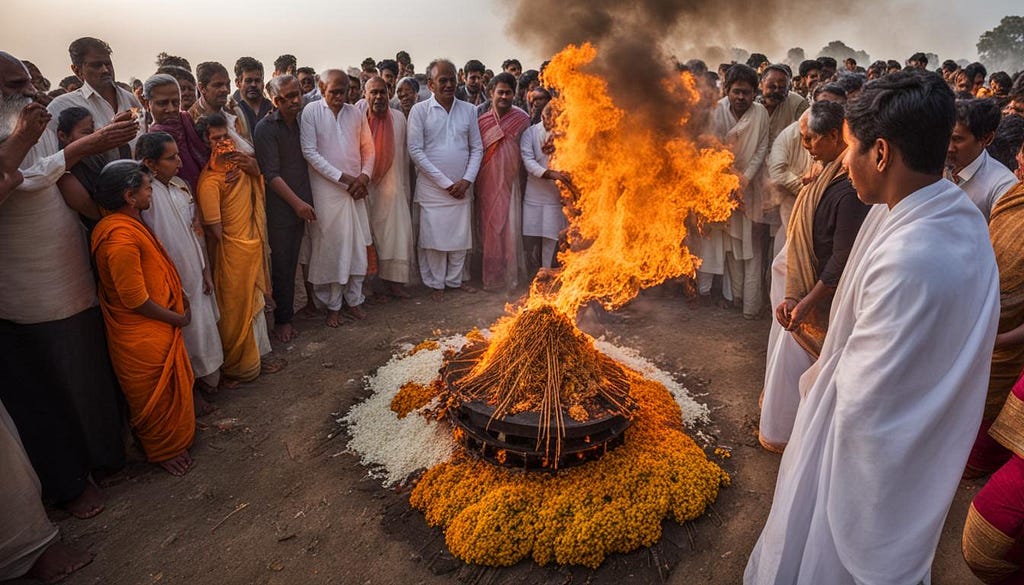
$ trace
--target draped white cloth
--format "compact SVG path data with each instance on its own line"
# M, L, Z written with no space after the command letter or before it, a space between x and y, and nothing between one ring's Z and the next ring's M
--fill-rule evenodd
M76 213L66 205L56 184L66 170L63 150L59 150L55 134L47 129L19 166L25 181L0 204L0 318L22 324L30 324L54 321L70 317L98 304L85 231Z
M543 147L550 135L541 122L531 126L521 136L520 145L524 167L527 172L527 178L523 203L522 234L526 236L542 237L554 240L559 239L561 232L567 227L568 223L562 208L560 192L555 181L543 178L543 174L549 169L550 155L543 152Z
M384 280L405 284L410 282L410 270L413 262L414 246L410 206L409 161L407 146L407 124L404 116L390 108L386 115L391 117L394 140L394 156L392 166L378 184L369 184L368 211L373 240L378 260L378 275ZM364 99L359 108L365 116L368 106Z
M408 116L408 154L418 169L414 201L420 207L419 244L421 248L450 252L472 249L472 189L460 200L454 198L445 190L459 180L475 181L484 154L475 107L463 101L455 100L449 112L432 97L413 106Z
M809 154L802 144L798 120L781 131L772 144L765 166L767 170L766 196L770 198L770 204L779 206L780 223L774 236L774 253L778 253L785 243L787 226L796 198L803 185L803 178L811 169L813 162Z
M783 302L785 296L787 248L783 248L773 261L770 300L773 312L767 350L763 400L760 414L759 431L762 438L773 446L784 447L789 440L800 399L799 385L800 377L814 363L811 357L779 323L774 317L774 308Z
M909 195L890 210L885 205L874 206L863 224L836 293L828 333L819 359L800 380L801 400L790 442L781 462L772 509L746 568L744 582L749 585L927 584L941 530L979 426L986 395L991 356L999 312L998 274L984 218L961 190L942 179Z
M721 98L711 115L711 130L734 154L734 168L741 173L749 184L743 192L743 210L735 210L727 222L707 225L705 233L690 240L696 249L694 253L703 260L700 272L714 274L724 274L726 253L731 251L737 260L748 260L754 256L754 246L752 234L752 221L763 221L763 203L762 190L757 179L768 152L769 115L763 105L755 103L737 120L730 108L728 98Z
M144 221L154 232L176 267L185 293L189 300L192 315L191 322L182 331L196 378L203 378L217 372L224 361L223 350L217 325L220 315L214 295L203 293L203 271L206 266L202 245L193 227L193 220L195 216L195 202L186 182L178 177L173 177L167 185L154 177L152 181L152 202L149 209L141 212Z
M353 275L367 275L367 247L373 243L365 199L354 200L340 181L342 173L357 177L361 174L372 175L374 152L372 137L366 117L354 106L345 103L336 117L324 100L318 100L307 105L301 113L300 126L302 152L308 163L311 187L317 218L309 227L310 243L309 281L315 285L346 284Z

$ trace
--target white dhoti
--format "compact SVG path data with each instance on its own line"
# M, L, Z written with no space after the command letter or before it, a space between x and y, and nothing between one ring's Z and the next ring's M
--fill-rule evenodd
M309 280L314 286L319 301L327 306L333 297L329 292L333 285L347 286L352 277L359 277L358 292L352 291L349 297L362 303L361 283L367 272L367 246L372 245L372 239L365 199L354 200L340 184L333 184L317 174L309 173L317 217L317 221L310 223L310 247Z

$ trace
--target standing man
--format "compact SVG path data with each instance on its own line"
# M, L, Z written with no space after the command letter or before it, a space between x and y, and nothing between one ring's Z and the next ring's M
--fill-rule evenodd
M389 99L395 95L395 84L399 77L399 65L396 61L388 59L383 59L377 66L378 76L384 81L387 86L389 94Z
M520 178L522 163L519 138L530 125L529 114L512 104L516 91L516 80L510 73L500 73L492 79L488 88L492 95L492 109L479 116L478 121L484 152L479 172L476 192L478 209L479 231L482 241L482 278L484 289L494 291L503 290L510 291L518 285L520 276L525 273L521 236L522 224L522 204Z
M264 95L264 70L261 62L251 57L242 57L237 60L234 69L236 90L232 98L241 114L240 120L244 123L248 136L253 136L256 125L272 110L273 104Z
M293 75L296 73L297 65L297 59L294 55L288 54L282 54L274 62L274 72L273 77L276 77L287 74Z
M477 292L473 287L462 284L467 253L472 247L472 185L479 171L483 150L476 110L471 104L455 99L456 67L451 61L441 59L431 62L427 69L431 99L415 104L410 112L408 136L410 157L418 169L414 201L420 205L419 248L419 261L422 280L431 290L434 301L442 301L445 288L460 289L470 292Z
M268 240L271 250L272 288L275 307L273 337L282 342L288 343L297 333L293 325L295 279L300 250L306 226L316 221L308 168L302 153L298 116L303 107L303 93L296 78L290 75L277 76L270 81L269 88L276 109L257 124L255 134L255 148L259 164L266 182L266 200Z
M927 583L940 534L981 419L999 310L998 275L985 220L957 187L942 179L945 151L956 116L953 93L939 74L909 70L872 82L847 110L845 163L860 198L872 206L847 262L845 276L835 295L828 334L818 360L801 379L802 398L791 438L781 462L771 513L747 564L744 581L748 585L782 584Z
M788 70L781 65L773 64L766 67L761 75L760 85L761 95L757 100L767 109L769 116L769 142L773 143L782 130L797 120L803 112L807 110L809 106L808 100L797 93L790 91L790 79Z
M1018 182L1010 170L989 155L986 149L992 142L1001 119L999 107L993 99L957 100L956 107L957 119L949 143L946 162L949 178L961 188L981 211L987 221L997 200ZM994 418L996 411L986 418Z
M374 145L374 165L368 188L369 217L378 264L378 276L386 283L388 295L398 298L409 298L403 287L410 282L410 268L413 263L413 239L410 208L409 165L407 143L406 117L388 105L386 82L376 76L366 82L365 101L360 102L360 107L367 117Z
M83 107L91 113L95 127L99 128L108 124L117 116L118 121L127 120L130 111L142 111L142 105L134 94L116 85L114 68L111 59L112 50L107 43L97 38L83 37L72 42L69 47L69 54L72 62L71 71L84 82L79 89L54 98L47 108L52 116L48 130L56 132L57 119L62 111L73 106ZM130 158L134 148L135 138L125 145L106 154L109 161L119 158Z
M502 64L502 71L511 75L518 80L523 71L522 65L518 59L513 58L505 60Z
M308 280L313 284L317 300L328 309L327 326L340 327L340 312L344 303L350 316L361 320L367 316L361 306L365 300L362 289L368 266L367 247L373 244L366 206L367 186L374 169L374 144L367 119L356 107L346 103L349 90L349 78L345 70L329 69L320 75L320 87L325 99L309 104L301 116L300 130L302 153L309 166L310 185L318 219L311 227L311 255Z
M465 65L463 69L465 78L465 84L459 88L456 94L456 98L469 103L474 106L478 106L487 100L486 94L484 90L484 85L482 81L485 70L484 65L479 60L471 59Z
M221 64L217 62L203 62L196 67L196 75L200 97L189 110L193 122L197 122L200 117L215 113L220 113L227 119L229 135L236 144L239 151L250 155L254 154L250 135L243 120L238 115L234 104L229 102L230 86L230 80L227 69Z
M806 60L800 63L799 68L800 85L797 90L802 96L809 99L814 89L820 81L822 66L820 62L816 60Z

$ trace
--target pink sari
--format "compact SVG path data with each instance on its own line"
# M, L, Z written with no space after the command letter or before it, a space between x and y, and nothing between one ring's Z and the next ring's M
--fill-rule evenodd
M513 189L519 176L522 163L519 141L521 135L530 125L530 117L520 109L514 107L500 120L494 108L481 115L478 120L484 148L484 154L475 188L483 253L483 286L489 289L514 286L518 280L519 265L522 259L518 244L520 237L519 225L521 210L521 200L517 189Z

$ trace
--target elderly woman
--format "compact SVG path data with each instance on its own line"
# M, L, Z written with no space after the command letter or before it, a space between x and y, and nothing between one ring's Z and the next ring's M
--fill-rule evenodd
M99 295L107 331L108 347L114 369L129 406L131 425L149 461L157 464L173 475L184 475L193 464L188 449L194 440L195 418L192 392L194 377L182 331L191 321L191 312L175 266L156 236L142 220L141 212L150 208L152 197L150 173L145 166L133 161L119 160L106 165L100 175L96 196L99 206L111 212L97 224L92 236L92 250L100 282Z
M419 84L415 78L411 77L404 77L397 82L396 87L396 95L391 101L391 107L400 109L407 119L412 106L418 102Z

